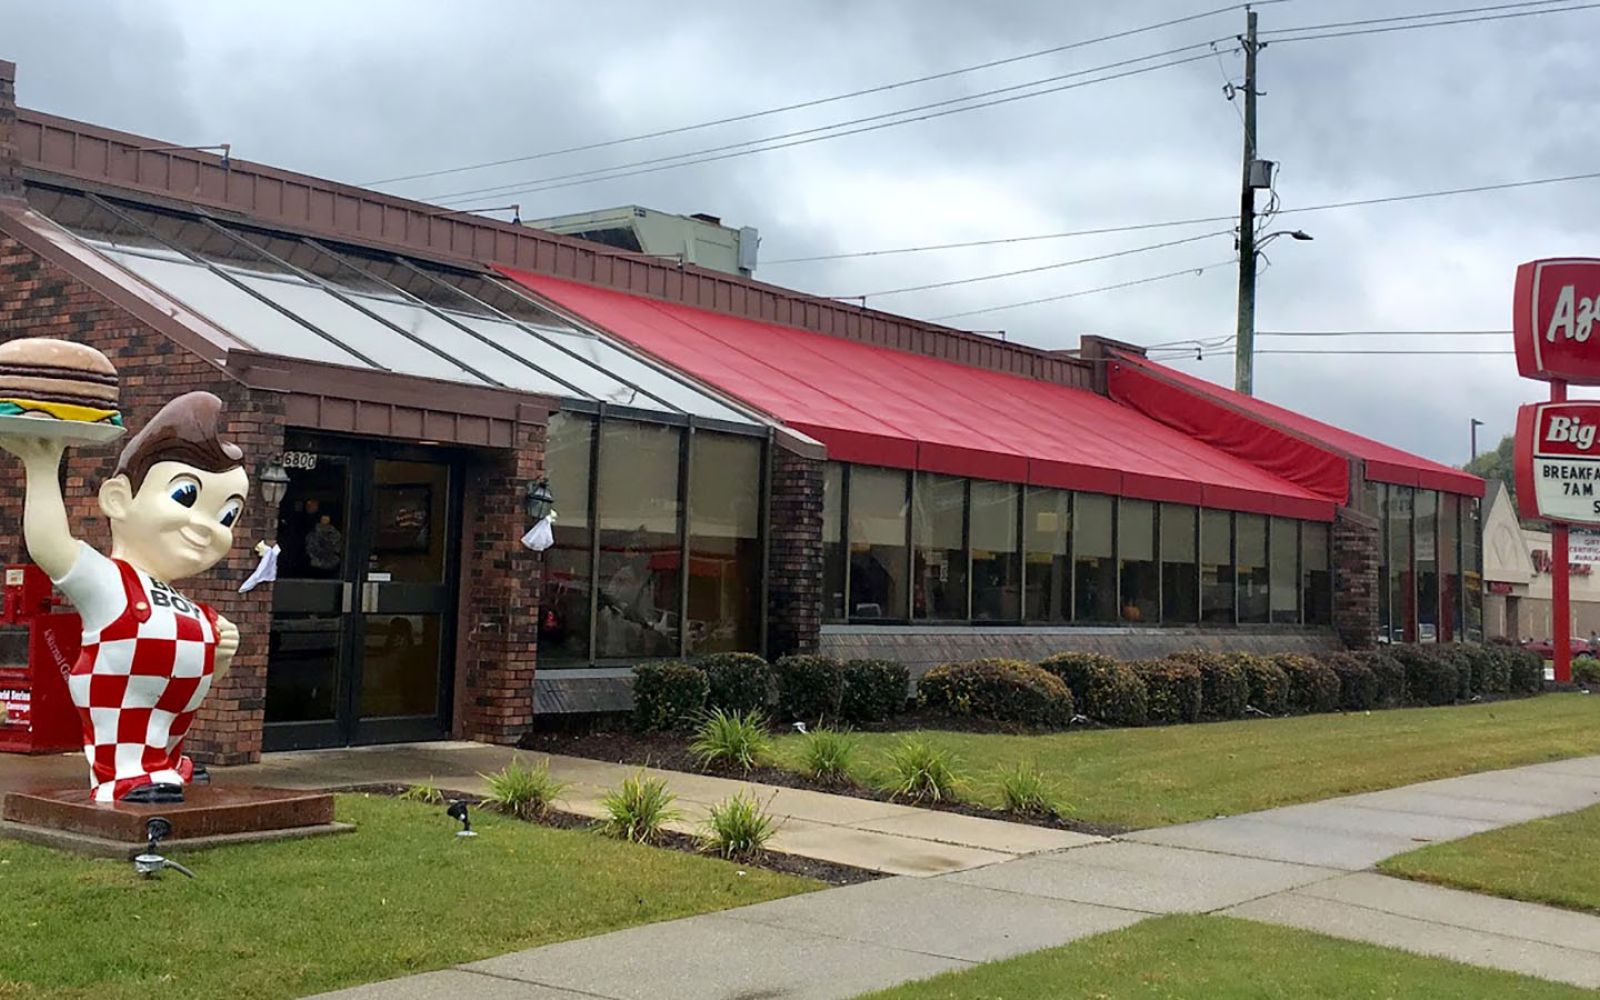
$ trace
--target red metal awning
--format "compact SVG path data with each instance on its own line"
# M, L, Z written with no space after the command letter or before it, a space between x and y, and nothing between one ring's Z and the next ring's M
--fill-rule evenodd
M1179 426L1212 444L1239 455L1260 458L1295 441L1299 446L1282 453L1301 473L1290 476L1303 483L1313 464L1305 448L1308 444L1325 453L1364 461L1367 480L1482 497L1486 486L1481 478L1341 429L1135 355L1121 354L1109 373L1110 395L1163 422Z
M1095 393L896 350L504 268L506 276L599 327L823 442L835 460L1327 521L1332 519L1335 501Z

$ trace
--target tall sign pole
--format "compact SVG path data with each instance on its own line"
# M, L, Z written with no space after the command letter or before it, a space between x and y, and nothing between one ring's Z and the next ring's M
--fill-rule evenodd
M1570 526L1600 527L1600 400L1568 400L1568 385L1600 385L1600 259L1562 258L1531 261L1517 268L1512 328L1520 375L1550 383L1549 402L1520 407L1515 442L1515 473L1519 513L1524 517L1547 520L1552 524L1552 594L1553 664L1555 680L1564 684L1571 681Z
M1257 12L1247 10L1247 32L1242 40L1245 69L1243 84L1244 106L1242 185L1238 244L1239 262L1239 279L1237 313L1235 390L1246 395L1253 395L1253 344L1257 255L1255 241L1255 186L1252 175L1256 154L1256 110Z

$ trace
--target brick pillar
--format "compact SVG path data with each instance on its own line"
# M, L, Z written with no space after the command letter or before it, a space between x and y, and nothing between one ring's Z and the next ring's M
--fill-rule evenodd
M16 66L14 62L0 60L0 197L22 197L23 191L20 170L20 155L16 140L17 118L15 96L15 82Z
M1331 534L1333 581L1333 625L1341 640L1351 649L1369 649L1375 645L1378 637L1379 555L1380 536L1378 519L1352 508L1342 507L1337 511Z
M775 657L791 653L812 653L818 649L822 612L822 551L823 463L773 446L771 491L768 657Z
M534 684L542 558L524 547L519 540L529 527L524 504L527 484L543 475L545 426L525 426L517 448L485 454L469 473L467 521L462 528L469 558L462 584L466 597L458 626L464 634L462 717L458 726L464 738L498 744L515 744L531 725L534 712Z

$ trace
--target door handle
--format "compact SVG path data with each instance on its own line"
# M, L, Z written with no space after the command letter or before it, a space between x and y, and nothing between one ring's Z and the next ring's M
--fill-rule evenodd
M378 612L378 590L379 584L375 582L363 582L362 591L361 612L370 614Z
M341 588L341 613L346 614L350 613L352 609L353 585L347 581L342 583Z

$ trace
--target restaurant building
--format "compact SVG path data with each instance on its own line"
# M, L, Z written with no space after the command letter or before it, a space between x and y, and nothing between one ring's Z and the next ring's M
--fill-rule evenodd
M890 656L916 667L961 655L1037 655L1068 647L1144 656L1195 645L1304 650L1480 635L1478 479L1155 364L1133 346L1087 336L1075 352L1046 351L783 289L742 276L514 225L15 107L12 64L0 63L0 338L55 336L95 345L119 367L127 422L136 427L174 394L204 388L225 399L230 432L262 472L286 474L282 499L248 504L231 559L186 588L236 620L247 640L203 711L190 742L213 762L249 761L267 749L454 737L512 743L543 713L609 711L627 705L629 667L640 661L736 650ZM89 449L70 452L65 473L84 538L106 541L93 493L115 455ZM521 546L544 480L555 499L554 547L538 555ZM0 484L0 551L20 561L19 484ZM240 595L257 539L282 547L277 582Z

